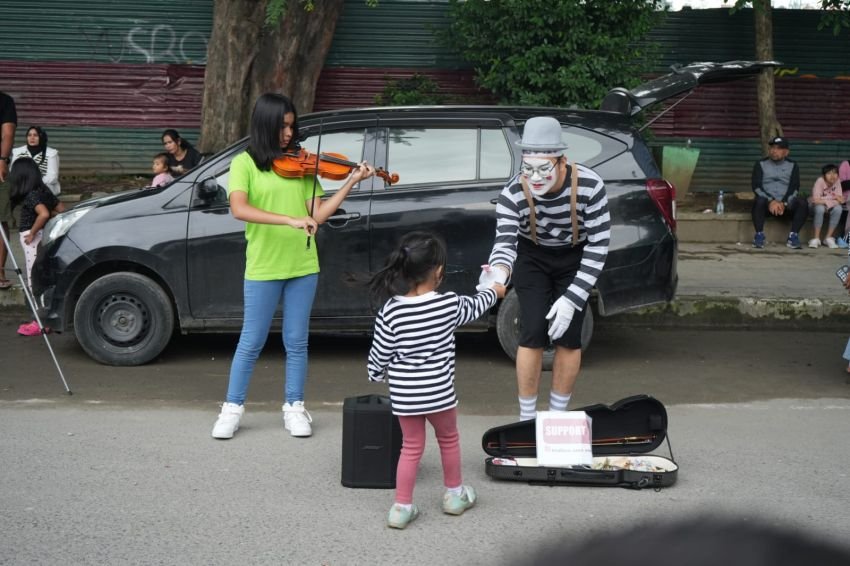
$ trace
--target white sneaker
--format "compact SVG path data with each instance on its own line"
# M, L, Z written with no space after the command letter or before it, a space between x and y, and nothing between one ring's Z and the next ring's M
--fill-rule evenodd
M226 402L222 406L221 411L215 424L212 433L212 437L218 439L228 439L232 438L234 434L239 427L240 420L244 413L244 406Z
M296 437L308 437L312 435L312 429L311 427L312 419L309 413L304 406L303 401L297 401L291 404L285 403L282 408L283 412L283 418L285 429L290 431L291 436Z
M838 248L838 246L834 238L833 237L829 237L825 239L823 243L829 248L833 249Z
M813 248L817 248L820 246L821 242L818 238L814 238L808 241L808 247Z

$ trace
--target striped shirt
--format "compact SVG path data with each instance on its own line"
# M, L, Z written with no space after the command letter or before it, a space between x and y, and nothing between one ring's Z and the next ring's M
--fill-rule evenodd
M455 329L480 317L496 303L497 296L493 289L488 289L473 296L465 296L450 292L444 294L433 291L416 297L396 296L387 301L376 317L374 336L368 358L367 368L370 381L382 381L387 377L393 414L399 415L414 415L434 413L456 407L457 401L454 386L455 360Z
M610 238L610 216L603 181L593 170L578 164L577 204L578 232L579 242L585 242L579 269L573 281L563 294L577 310L582 310L604 266L607 257ZM530 210L521 185L519 174L508 183L502 191L497 202L496 213L497 218L495 242L489 259L490 265L504 264L512 271L517 255L518 236L531 240ZM534 196L538 245L548 248L568 248L572 246L573 235L570 214L571 180L571 164L567 169L564 186L557 194L548 193L542 196Z

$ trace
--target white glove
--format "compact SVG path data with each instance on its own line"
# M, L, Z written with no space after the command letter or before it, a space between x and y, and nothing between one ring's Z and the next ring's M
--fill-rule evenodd
M476 291L480 292L490 288L497 283L503 285L505 285L507 281L507 273L504 269L496 267L492 267L488 265L483 265L479 279L479 283L476 287Z
M568 328L571 322L575 312L575 307L564 297L562 296L555 301L545 318L550 321L548 333L551 340L556 340L562 336Z

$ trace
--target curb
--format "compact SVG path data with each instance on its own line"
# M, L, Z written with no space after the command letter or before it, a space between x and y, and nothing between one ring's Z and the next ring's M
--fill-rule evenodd
M737 329L751 328L826 331L837 331L846 332L850 325L850 303L846 302L815 299L744 297L708 297L706 296L678 296L672 303L642 309L609 317L598 317L594 320L601 326L613 324L663 327Z
M646 326L665 328L722 329L744 329L749 328L846 332L850 326L850 302L825 300L812 298L716 297L687 295L679 296L669 304L649 307L621 314L605 317L595 316L596 326L603 327L611 325ZM22 288L17 286L0 292L0 316L18 316L30 313Z

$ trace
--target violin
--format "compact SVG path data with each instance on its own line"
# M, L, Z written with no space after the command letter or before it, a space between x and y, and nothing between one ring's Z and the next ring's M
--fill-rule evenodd
M324 152L318 155L303 149L298 149L297 153L285 153L280 157L275 159L272 164L273 171L282 177L291 178L298 178L308 175L316 175L320 177L335 180L342 180L347 178L353 168L358 167L359 163L349 161L346 156L338 153ZM377 168L375 174L389 185L399 182L399 174L386 172L383 168Z

